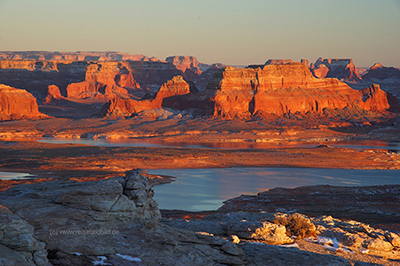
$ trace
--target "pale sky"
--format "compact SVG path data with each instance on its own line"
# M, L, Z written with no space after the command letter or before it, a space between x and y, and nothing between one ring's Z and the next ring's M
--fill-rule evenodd
M172 55L194 55L200 62L209 63L219 62L234 65L260 64L271 58L281 58L297 60L304 58L314 62L318 57L329 58L353 58L356 65L360 67L367 67L379 61L386 66L400 67L400 0L228 0L35 0L0 0L0 51L18 50L75 51L115 51L154 56L163 59Z

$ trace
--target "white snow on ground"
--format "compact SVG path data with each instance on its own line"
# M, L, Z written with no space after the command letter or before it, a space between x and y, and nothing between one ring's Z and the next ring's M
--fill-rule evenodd
M84 254L76 252L73 252L70 254L78 256L82 256Z
M117 253L116 255L126 260L134 262L139 262L143 261L141 259L137 257L133 257L128 255L124 255Z
M280 245L277 246L284 247L288 247L293 248L291 247L299 248L298 244L296 243L292 244Z
M111 264L103 262L108 259L106 258L108 257L102 256L97 256L98 259L100 259L100 261L93 261L92 263L95 265L111 265Z
M326 248L330 249L334 251L340 251L353 253L353 252L350 248L343 245L335 238L331 238L319 236L316 240L311 238L307 239L308 241L317 243L324 246Z

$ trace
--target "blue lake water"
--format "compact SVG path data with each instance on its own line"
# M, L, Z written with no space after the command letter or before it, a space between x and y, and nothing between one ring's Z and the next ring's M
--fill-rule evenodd
M400 170L357 170L335 169L295 168L220 168L218 169L167 169L153 170L147 171L151 174L166 175L178 177L175 181L169 184L160 185L154 187L156 199L160 209L174 209L192 211L215 210L222 206L222 202L231 198L237 197L243 194L255 194L261 191L278 187L292 188L301 186L320 185L349 186L365 186L395 184L400 184Z
M218 149L222 148L229 149L239 149L243 148L246 149L253 148L257 149L268 148L284 148L288 147L297 148L311 148L320 144L312 143L274 143L252 142L230 142L208 143L205 142L201 143L181 142L157 141L150 138L140 139L142 140L134 139L122 139L118 140L98 139L91 139L87 138L75 139L47 138L38 139L39 142L55 144L81 144L93 146L125 147L167 147L190 148L207 148ZM340 148L365 149L388 150L395 152L400 152L400 141L393 141L364 140L360 141L352 141L329 143L319 143L322 144L327 144L331 146Z
M0 180L12 180L25 179L29 179L37 177L28 173L10 172L0 172Z

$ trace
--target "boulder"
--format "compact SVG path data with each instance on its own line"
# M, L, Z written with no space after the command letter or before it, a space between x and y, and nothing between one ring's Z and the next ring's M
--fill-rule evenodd
M280 225L272 223L266 221L258 223L256 223L249 221L241 221L228 225L228 232L227 230L228 235L235 235L240 238L249 239L260 240L268 244L274 245L279 244L284 244L291 243L294 241L286 235L286 230L285 226Z

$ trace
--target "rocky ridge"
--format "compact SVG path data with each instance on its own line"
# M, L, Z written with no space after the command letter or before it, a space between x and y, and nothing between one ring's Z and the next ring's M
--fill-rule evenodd
M110 52L83 52L79 51L75 52L57 52L35 51L23 51L19 52L15 51L4 51L0 53L0 59L17 60L57 60L80 61L124 61L128 60L137 61L159 61L159 59L155 57L150 58L144 55L139 54L133 55L128 53Z

